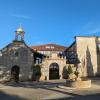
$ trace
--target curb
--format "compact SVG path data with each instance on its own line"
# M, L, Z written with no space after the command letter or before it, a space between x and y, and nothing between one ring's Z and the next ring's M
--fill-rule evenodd
M71 90L75 90L76 88L69 87L60 85L59 85L56 87L63 89Z

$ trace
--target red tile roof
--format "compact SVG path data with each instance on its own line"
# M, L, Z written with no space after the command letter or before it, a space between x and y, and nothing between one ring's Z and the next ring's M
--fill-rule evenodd
M54 44L46 44L44 45L32 46L29 47L33 49L33 50L42 51L64 51L67 47Z

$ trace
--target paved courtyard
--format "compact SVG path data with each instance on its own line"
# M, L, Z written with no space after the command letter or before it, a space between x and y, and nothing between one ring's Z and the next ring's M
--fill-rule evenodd
M18 84L14 83L8 83L4 85L5 84L0 84L0 100L95 100L93 99L98 100L100 100L100 78L95 78L97 79L92 79L92 87L87 89L78 89L78 90L71 88L63 86L65 85L65 80L55 80L43 82L26 82L16 83Z

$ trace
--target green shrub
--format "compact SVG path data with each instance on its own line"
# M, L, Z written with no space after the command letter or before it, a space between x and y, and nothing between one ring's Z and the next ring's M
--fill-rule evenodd
M71 65L69 65L68 68L68 73L71 74L73 73L73 70Z

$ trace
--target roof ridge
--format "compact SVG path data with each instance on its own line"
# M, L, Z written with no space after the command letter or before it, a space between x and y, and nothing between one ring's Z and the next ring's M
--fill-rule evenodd
M67 47L55 44L46 44L42 45L32 46L29 47L35 50L46 51L65 51L63 50L67 48ZM46 47L47 45L48 47ZM51 47L49 47L49 46L50 46ZM53 46L55 47L52 47Z
M44 46L53 45L62 47L66 47L67 46L63 46L58 44L48 43L48 44L36 45L33 46L32 44L30 47L37 47Z

